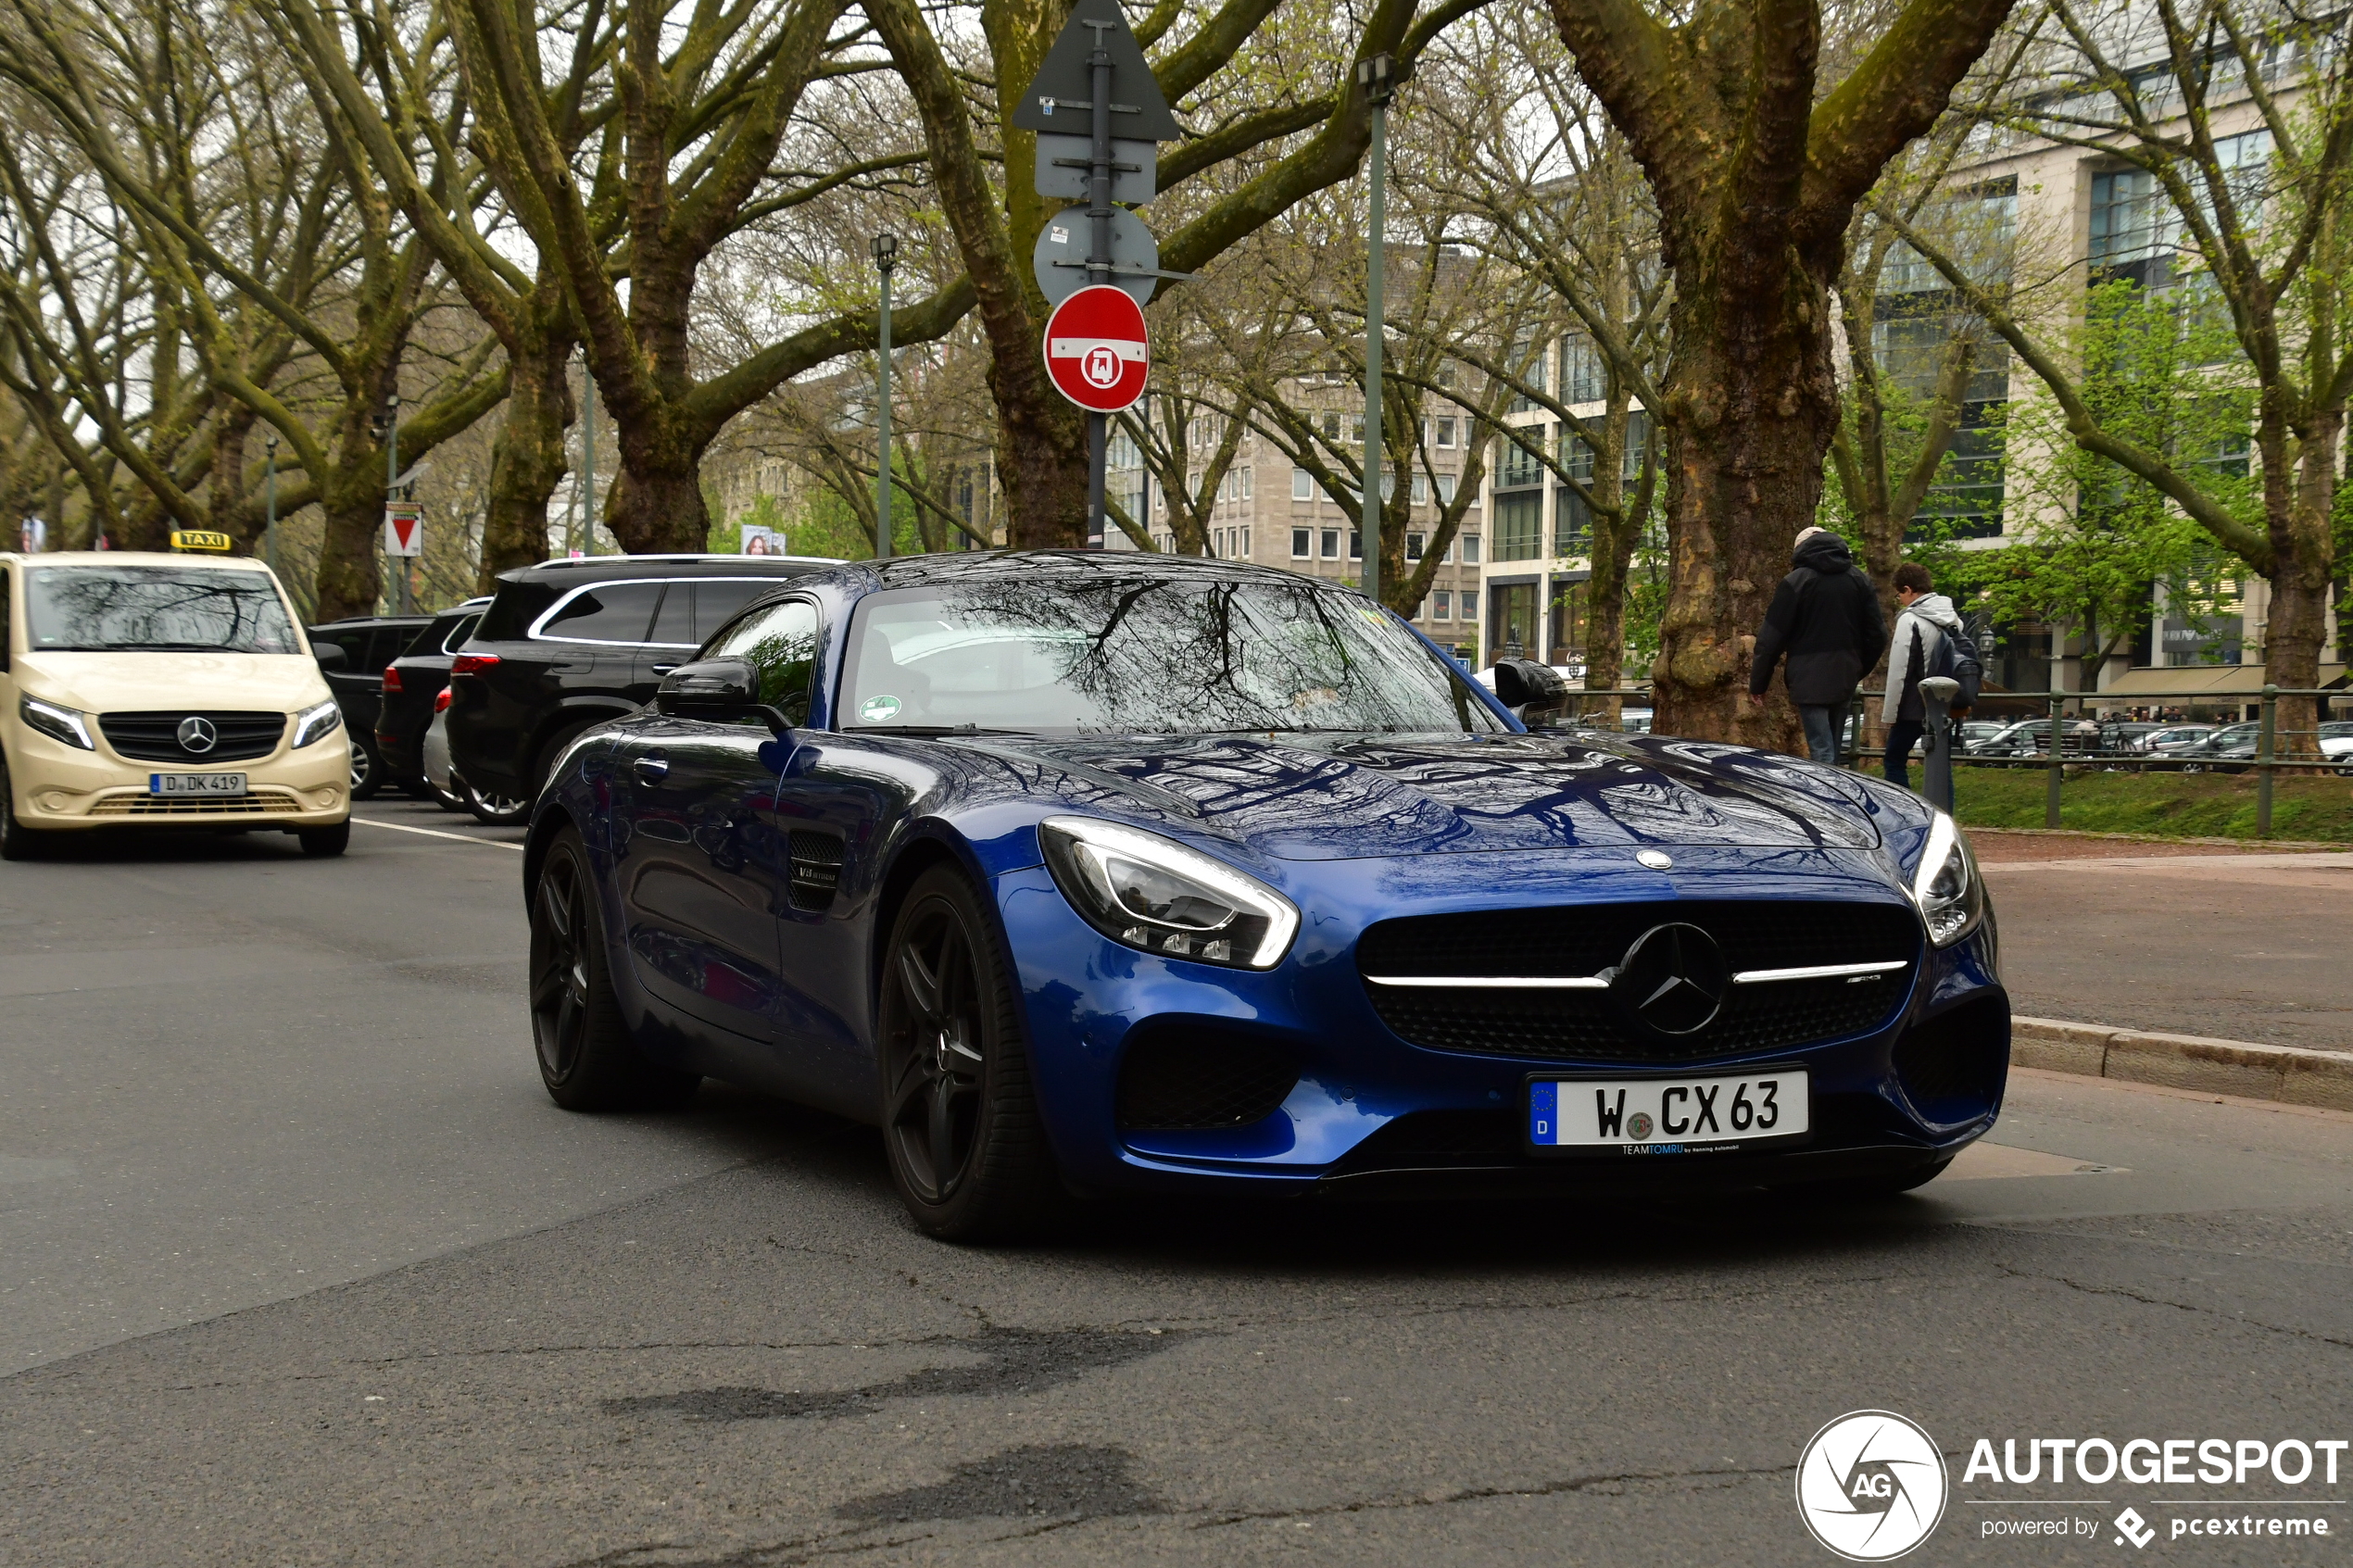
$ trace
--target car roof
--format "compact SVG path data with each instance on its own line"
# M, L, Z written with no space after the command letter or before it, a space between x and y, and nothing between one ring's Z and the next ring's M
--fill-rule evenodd
M422 627L430 624L435 617L430 614L364 616L347 617L333 621L308 623L307 629L323 630L389 625L410 625Z
M1265 581L1294 588L1304 584L1353 593L1353 585L1308 576L1290 570L1229 560L1160 553L1071 549L1023 551L1000 550L944 552L841 563L824 574L821 583L859 593L942 583L1003 580L1034 582L1044 576L1080 580L1131 576L1140 570L1168 581Z
M171 552L108 550L41 552L30 555L13 552L0 553L0 561L19 562L27 566L76 565L128 565L189 567L215 570L267 571L266 563L255 557Z
M844 564L836 558L701 554L650 554L550 559L498 574L500 583L532 583L561 587L578 583L628 579L715 576L774 576L781 580L807 575Z

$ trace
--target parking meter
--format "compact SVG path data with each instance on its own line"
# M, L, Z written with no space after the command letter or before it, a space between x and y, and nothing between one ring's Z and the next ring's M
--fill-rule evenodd
M1960 690L1959 682L1948 676L1931 676L1919 681L1926 733L1923 769L1923 795L1931 803L1949 812L1954 809L1954 782L1952 769L1953 734L1949 712L1950 705Z

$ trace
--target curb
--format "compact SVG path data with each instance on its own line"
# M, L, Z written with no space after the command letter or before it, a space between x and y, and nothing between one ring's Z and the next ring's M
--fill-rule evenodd
M2178 835L1971 824L1965 822L1961 824L1969 834L1997 834L2025 837L2042 837L2134 843L2229 847L2258 852L2342 852L2353 849L2353 840L2322 841Z
M2121 1030L2100 1025L2015 1016L2012 1021L2012 1063L2019 1066L2328 1110L2353 1110L2353 1054L2171 1034Z

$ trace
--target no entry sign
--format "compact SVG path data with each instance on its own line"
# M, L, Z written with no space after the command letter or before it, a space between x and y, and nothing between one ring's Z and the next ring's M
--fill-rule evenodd
M1140 307L1126 291L1109 285L1093 285L1076 292L1054 309L1046 327L1044 348L1050 376L1062 394L1084 409L1107 414L1126 408L1143 394L1149 361L1147 329Z

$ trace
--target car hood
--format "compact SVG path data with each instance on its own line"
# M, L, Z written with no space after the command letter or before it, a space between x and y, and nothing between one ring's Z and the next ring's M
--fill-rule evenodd
M20 654L16 671L19 690L87 711L151 711L169 709L290 711L329 699L331 693L314 659L306 655L267 655L221 652L57 652Z
M1064 775L1056 792L1073 803L1150 822L1205 830L1240 841L1263 856L1301 860L1625 845L1711 845L1769 848L1875 848L1881 843L1873 804L1863 789L1831 772L1777 755L1702 742L1581 732L1495 736L1320 734L1051 738L990 737L976 748L1056 768Z

